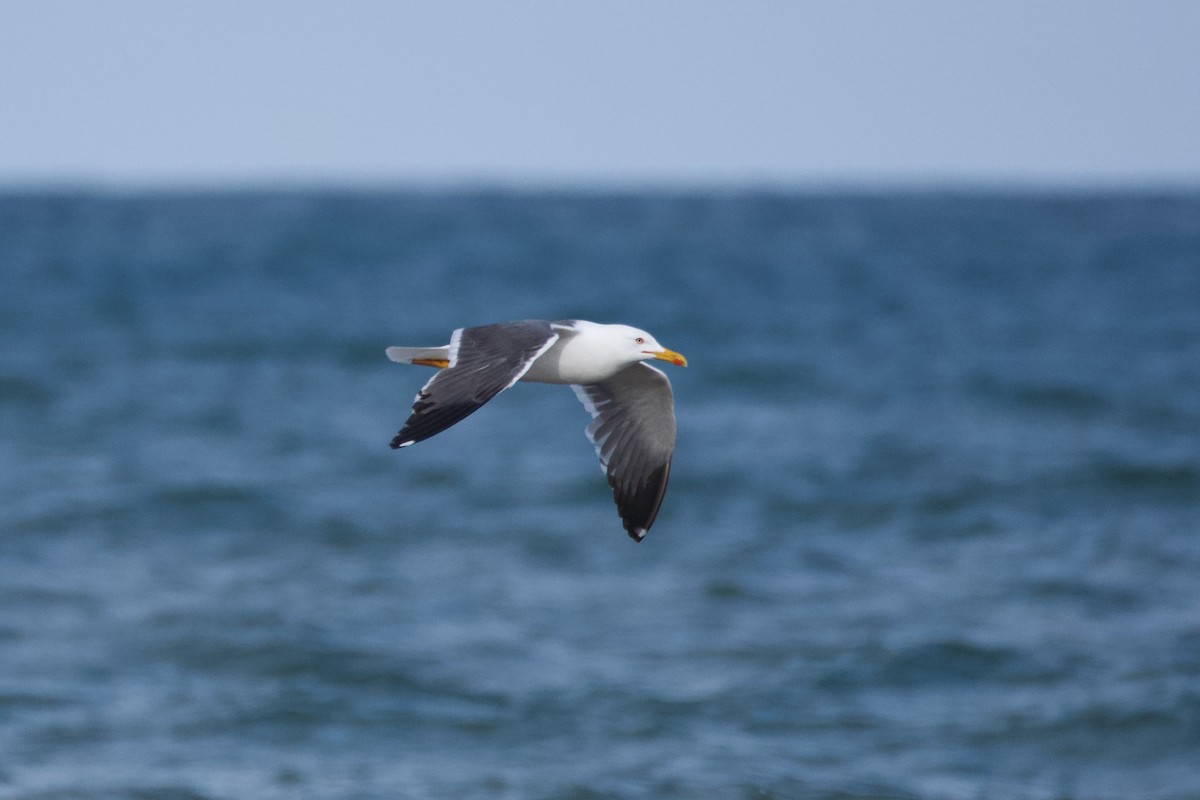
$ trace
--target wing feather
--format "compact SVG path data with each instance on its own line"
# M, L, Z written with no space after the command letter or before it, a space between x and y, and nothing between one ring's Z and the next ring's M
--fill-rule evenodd
M526 373L535 360L557 341L559 335L548 322L536 320L521 321L458 329L453 333L449 347L449 366L441 370L422 387L415 399L410 417L389 445L394 448L405 447L440 433L471 414L499 393L510 387Z
M661 371L647 364L639 362L596 384L573 385L576 394L594 419L587 427L586 433L595 446L602 466L605 471L626 531L637 541L641 541L654 522L667 487L676 434L672 392L669 381Z

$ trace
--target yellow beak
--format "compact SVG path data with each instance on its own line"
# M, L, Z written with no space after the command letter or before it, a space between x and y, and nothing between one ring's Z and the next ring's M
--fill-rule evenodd
M666 361L681 367L687 367L687 359L682 355L674 351L664 348L663 350L653 353L653 358Z

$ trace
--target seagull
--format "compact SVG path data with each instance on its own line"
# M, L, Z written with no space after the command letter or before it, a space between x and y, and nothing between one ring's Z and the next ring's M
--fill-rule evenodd
M597 323L581 320L525 320L454 329L448 345L424 348L388 346L385 354L394 362L434 367L440 370L418 391L411 415L389 446L400 449L429 438L453 426L518 381L570 385L593 419L586 429L608 479L625 530L634 541L641 542L655 520L667 486L676 436L672 389L665 373L645 362L659 359L682 367L688 364L683 356L660 345L648 332L626 325Z

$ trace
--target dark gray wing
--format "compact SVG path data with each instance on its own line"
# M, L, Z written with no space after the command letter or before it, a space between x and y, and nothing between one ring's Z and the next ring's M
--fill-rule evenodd
M510 387L524 375L536 359L560 338L547 321L527 320L454 330L449 347L449 364L422 387L414 401L412 414L390 444L392 448L405 447L440 433L468 416L500 392Z
M595 446L613 492L615 501L626 530L635 541L641 541L655 520L667 486L676 435L672 391L667 377L656 368L640 362L599 383L572 387L594 419L585 432Z

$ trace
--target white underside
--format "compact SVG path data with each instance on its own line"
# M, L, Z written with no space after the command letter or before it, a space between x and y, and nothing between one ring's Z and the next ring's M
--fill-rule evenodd
M612 347L603 337L591 335L587 329L573 333L565 333L535 360L521 380L528 382L587 385L606 380L629 365L626 352Z

